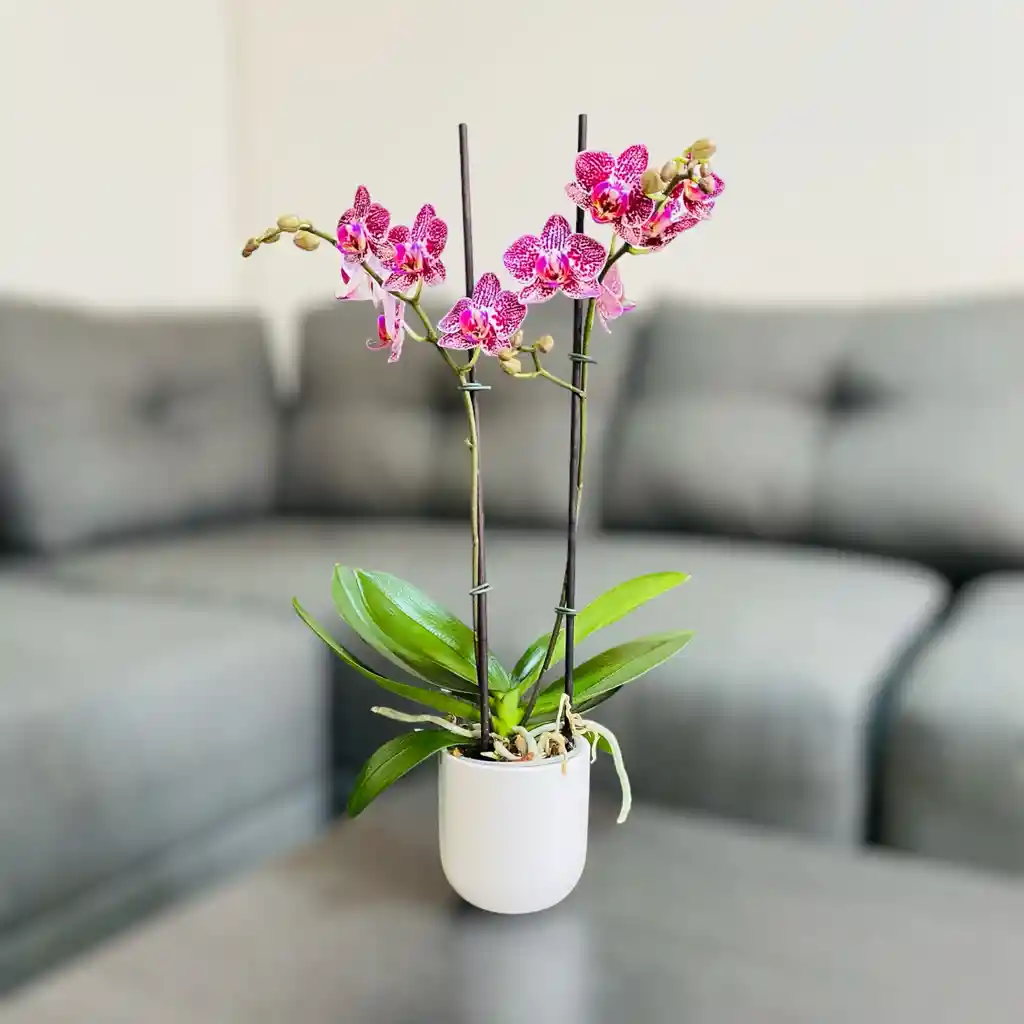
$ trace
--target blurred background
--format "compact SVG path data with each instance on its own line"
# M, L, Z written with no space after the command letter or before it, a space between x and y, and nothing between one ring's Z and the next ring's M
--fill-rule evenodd
M686 569L694 579L609 640L684 625L699 632L691 650L607 707L624 742L640 800L781 829L851 848L873 842L1015 875L1024 867L1024 710L1017 669L1024 669L1024 470L1021 465L1024 324L1019 49L1024 11L1002 2L726 0L669 5L521 0L507 9L467 3L205 0L142 4L121 0L0 2L0 181L5 227L0 282L0 992L20 984L193 891L305 843L335 817L362 758L393 731L367 712L374 690L330 661L290 612L293 593L330 624L330 568L338 560L403 574L468 616L463 426L440 360L409 350L397 367L362 347L373 326L368 307L334 303L338 258L281 244L241 260L243 241L292 212L329 231L362 182L406 224L428 200L449 220L448 281L430 307L442 313L461 286L457 122L470 124L477 273L499 268L504 247L568 205L577 112L590 114L590 146L615 152L643 140L656 167L701 136L714 137L726 190L711 220L660 254L622 264L636 312L616 323L594 372L592 474L580 576L583 597L652 569ZM561 576L567 406L560 392L496 378L484 409L495 649L510 660L549 623ZM557 301L531 312L530 332L556 336L552 368L567 375L569 304Z

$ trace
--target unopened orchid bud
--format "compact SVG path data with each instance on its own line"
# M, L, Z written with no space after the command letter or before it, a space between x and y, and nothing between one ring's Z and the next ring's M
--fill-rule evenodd
M514 376L522 371L522 365L519 359L513 356L513 357L501 360L500 364L503 371L507 374Z
M701 177L700 165L695 162L691 162L687 168L687 174L690 179L695 182L699 181Z
M678 173L679 166L676 160L670 160L663 165L659 173L662 179L666 182L670 182Z
M698 183L700 190L706 194L712 194L715 190L715 183L713 178L706 176L700 179Z
M301 222L296 215L280 215L277 220L277 225L282 231L293 232L299 229Z
M549 335L545 335L537 340L535 344L536 350L541 353L546 354L551 352L555 343L553 337Z
M524 339L524 335L522 330L518 330L509 340L509 344L513 350L517 350L522 347Z
M247 240L242 252L243 257L248 257L258 249L260 245L260 239L252 237Z
M261 238L261 242L265 244L272 244L277 242L281 239L281 234L280 230L271 228L267 230Z
M298 247L306 251L313 251L319 247L320 241L317 237L304 230L298 230L294 237L294 244Z
M689 150L690 158L698 162L706 162L715 154L717 147L710 139L704 138L693 143Z
M502 362L515 358L516 354L515 348L505 348L497 353L497 358Z
M640 185L645 195L650 195L660 193L664 187L664 183L657 170L649 169L642 174Z

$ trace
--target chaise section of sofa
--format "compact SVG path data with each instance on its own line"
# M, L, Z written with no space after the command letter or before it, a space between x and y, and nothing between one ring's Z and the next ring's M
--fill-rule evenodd
M56 586L24 574L0 574L0 982L1 990L220 875L284 850L316 832L326 816L325 666L322 653L273 616L131 593L101 592L82 586Z

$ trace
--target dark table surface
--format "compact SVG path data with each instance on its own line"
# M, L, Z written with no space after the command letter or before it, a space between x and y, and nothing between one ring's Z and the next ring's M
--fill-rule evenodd
M587 872L575 893L557 909L524 918L501 918L467 908L450 893L439 868L433 788L407 785L304 851L165 916L18 995L0 1011L0 1020L14 1024L69 1022L95 1024L320 1024L592 1022L596 1024L897 1024L1020 1024L1024 1019L1024 885L890 855L849 853L785 837L639 807L625 826L612 825L612 813L595 810ZM509 841L542 842L542 836L512 836Z

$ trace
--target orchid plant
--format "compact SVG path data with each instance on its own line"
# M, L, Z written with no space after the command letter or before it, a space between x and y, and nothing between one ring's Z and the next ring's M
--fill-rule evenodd
M314 250L325 240L341 257L338 300L370 302L379 308L376 336L367 341L368 349L388 351L388 362L398 362L406 340L434 347L449 367L464 399L470 456L473 624L467 625L412 584L388 574L337 565L331 593L338 614L361 640L416 681L406 682L381 674L332 636L295 600L294 607L307 626L347 665L393 695L430 710L421 714L374 706L373 712L415 727L382 745L361 769L347 808L357 816L379 793L423 761L442 750L516 765L542 758L564 758L580 736L612 754L624 791L619 821L627 816L631 797L620 748L612 732L588 716L595 707L681 650L693 634L679 630L641 637L574 665L574 644L687 580L683 572L655 572L620 583L577 612L575 608L575 539L583 489L586 434L586 391L592 330L597 318L606 329L636 305L625 297L620 260L661 250L711 215L724 184L708 165L716 147L704 138L658 168L648 166L648 147L634 144L617 155L584 148L585 116L581 116L581 143L566 194L578 209L575 230L563 214L552 213L539 233L520 236L504 251L503 266L512 280L507 288L493 271L473 280L465 126L461 126L466 292L435 325L421 306L422 290L444 283L448 226L429 202L420 208L411 227L391 224L391 213L362 185L330 234L291 214L244 246L243 257L291 232L299 249ZM477 395L488 387L475 381L475 368L481 356L496 358L511 379L542 379L570 393L570 469L566 569L552 629L533 640L510 671L488 651L483 500ZM543 363L555 343L548 335L528 343L522 329L531 305L547 301L560 292L576 301L571 382L553 374ZM607 246L585 232L586 214L594 225L611 230ZM551 682L546 673L564 660L565 674ZM533 370L523 370L523 356L531 360Z

